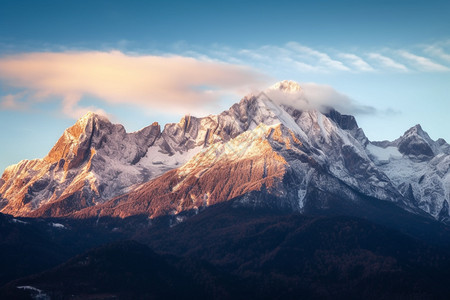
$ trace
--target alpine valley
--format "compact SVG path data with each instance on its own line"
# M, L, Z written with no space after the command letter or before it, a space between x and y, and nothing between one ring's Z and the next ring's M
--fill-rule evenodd
M446 299L450 292L450 146L442 138L434 142L419 124L407 130L404 135L393 141L369 141L353 116L341 114L332 107L311 106L298 83L283 80L263 92L249 95L222 113L201 118L186 115L179 123L162 126L155 123L136 132L127 133L122 125L113 124L105 117L92 113L87 114L65 131L45 158L25 160L7 168L0 179L0 286L0 295L5 298L83 298L96 299L125 298L206 298L229 299L251 298L340 299Z

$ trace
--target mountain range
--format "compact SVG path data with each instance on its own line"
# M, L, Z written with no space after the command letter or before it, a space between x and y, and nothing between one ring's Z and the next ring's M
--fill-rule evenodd
M2 221L4 232L2 244L15 246L22 237L28 239L34 232L49 244L58 244L64 254L45 264L36 264L4 279L3 283L16 279L3 288L4 295L41 295L36 290L51 291L56 298L75 293L73 289L60 289L57 278L76 278L81 297L104 293L121 297L162 297L183 295L189 286L203 297L234 298L238 295L261 298L295 298L303 292L306 298L387 297L439 297L445 295L450 254L449 202L450 198L450 146L444 139L432 140L419 124L407 130L404 135L393 141L369 141L353 116L342 114L330 107L311 105L299 84L291 81L282 81L262 92L248 95L222 113L199 118L187 115L179 123L167 124L163 128L157 123L128 134L122 125L112 123L104 116L88 113L65 131L45 158L25 161L6 168L0 180L0 212L5 215ZM124 265L119 268L109 266L105 257L121 256L117 253L136 253L145 263L159 270L151 285L167 289L154 294L125 283L112 290L110 281L95 291L80 274L93 274L95 281L105 272L123 272ZM148 284L137 262L131 261L134 270L128 279ZM151 247L157 254L139 244L121 242L82 254L93 247L130 238ZM63 262L75 254L79 256L42 275L17 279ZM255 289L255 293L242 294L242 279ZM83 264L91 256L107 265ZM64 246L67 236L73 236L69 244L79 250L72 251ZM180 287L179 293L170 294L171 284ZM421 273L437 278L430 284ZM384 281L383 276L398 283L397 287ZM42 257L52 256L51 251L43 251ZM26 246L33 250L41 242ZM28 226L36 231L23 230L21 226ZM89 269L76 269L82 265Z
M343 115L331 108L313 109L305 111L274 102L270 96L275 90L303 102L301 87L294 82L284 81L257 95L249 95L223 113L200 118L185 116L178 124L166 124L162 130L160 124L155 123L136 132L127 133L122 125L114 124L104 117L89 112L66 130L45 158L21 162L6 169L0 181L1 212L18 216L41 217L64 217L117 216L122 217L145 214L150 218L171 214L175 216L186 211L194 211L244 195L239 205L271 206L296 212L307 212L312 209L329 209L333 198L339 198L340 202L360 203L361 196L392 202L406 210L445 222L449 220L450 176L450 146L442 138L434 142L418 124L394 141L370 142L352 116ZM251 196L253 192L261 192L276 197L270 203Z

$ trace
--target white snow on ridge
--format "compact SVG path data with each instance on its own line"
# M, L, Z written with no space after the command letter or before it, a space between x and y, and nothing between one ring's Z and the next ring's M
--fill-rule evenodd
M199 146L182 153L178 152L170 156L167 154L162 153L160 147L150 147L145 157L141 159L139 165L148 167L156 172L158 172L161 167L170 168L175 168L181 166L195 155L203 149ZM161 174L164 170L160 170ZM153 165L155 167L149 167Z
M319 111L318 114L318 119L317 119L321 132L322 135L325 139L328 144L329 142L328 132L325 128L323 120L323 116Z
M388 163L378 166L391 180L396 186L398 186L403 183L413 183L418 182L420 177L424 174L427 166L427 162L414 162L407 158L401 158L392 160Z
M384 148L373 145L373 144L369 143L366 147L370 154L376 158L380 163L385 163L389 162L391 159L398 159L402 158L402 155L395 146L391 146Z
M285 110L280 107L271 100L264 95L260 97L260 98L269 110L272 111L281 123L293 131L300 136L303 141L310 142L309 138L292 117L292 116L288 114Z

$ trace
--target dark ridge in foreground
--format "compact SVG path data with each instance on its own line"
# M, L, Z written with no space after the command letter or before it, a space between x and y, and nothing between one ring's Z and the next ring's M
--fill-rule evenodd
M54 298L139 298L143 299L152 298L240 299L244 298L281 299L446 299L450 291L450 251L448 247L432 245L418 238L361 218L341 216L308 216L263 209L233 207L233 203L225 203L211 207L179 224L168 228L170 217L161 218L149 226L142 223L145 219L134 219L124 220L106 219L98 221L98 227L113 229L120 225L129 224L118 229L125 236L132 237L140 242L125 241L100 247L78 256L55 268L40 274L10 282L1 289L0 296L4 298L15 298L28 295L34 291L18 289L17 286L31 286Z
M11 298L26 297L37 293L34 289L19 289L18 286L28 286L38 289L43 294L53 299L63 299L67 298L76 299L137 299L167 299L196 298L200 299L215 298L231 298L232 294L237 294L234 288L238 282L227 275L223 275L214 268L207 264L188 259L158 255L146 246L133 241L123 241L97 248L78 256L51 270L38 275L15 281L5 286L1 292L2 297ZM232 280L233 286L229 285Z
M126 236L119 232L113 232L107 227L97 227L93 226L94 222L90 223L74 222L71 223L66 220L48 219L14 218L8 215L0 214L0 286L14 279L40 272L64 262L70 258L91 248L97 246L120 239L124 239Z

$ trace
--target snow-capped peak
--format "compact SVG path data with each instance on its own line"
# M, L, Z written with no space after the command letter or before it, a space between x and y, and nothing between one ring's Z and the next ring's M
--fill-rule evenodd
M420 125L415 125L415 126L406 131L403 136L396 140L398 147L399 151L403 154L413 156L417 158L424 159L429 159L433 157L440 152L438 144L430 138L428 134L424 131L422 129Z
M404 135L405 137L410 135L414 135L414 134L418 135L423 138L429 139L429 137L427 133L423 131L423 130L420 124L416 124L416 125L412 127L404 133Z
M92 112L93 111L88 111L84 116L79 119L88 119L92 118L96 116L96 113Z
M302 91L302 89L300 85L297 82L289 80L286 80L278 82L270 87L269 90L279 90L288 93L297 93Z
M86 124L91 120L97 119L109 123L109 119L106 116L95 113L91 111L88 111L88 112L79 119L78 119L77 123L83 125L81 124Z

